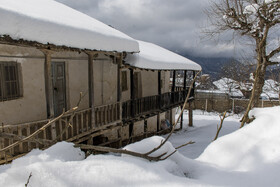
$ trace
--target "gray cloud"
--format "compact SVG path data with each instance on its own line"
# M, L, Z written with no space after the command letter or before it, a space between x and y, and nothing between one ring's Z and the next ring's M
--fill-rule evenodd
M248 46L236 46L235 43L229 41L233 38L228 34L225 34L218 43L214 42L211 40L203 40L202 28L206 23L206 17L203 12L204 8L208 5L208 0L124 0L55 0L73 8L97 19L123 32L136 39L142 40L154 43L171 50L183 54L188 53L189 55L202 56L218 56L227 57L237 55L240 51L245 50Z

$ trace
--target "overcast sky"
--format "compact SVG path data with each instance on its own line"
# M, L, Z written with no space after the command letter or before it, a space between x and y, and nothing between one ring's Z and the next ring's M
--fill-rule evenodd
M218 41L206 39L202 33L203 28L207 25L207 19L203 11L208 4L208 0L56 0L103 22L119 30L136 39L151 42L181 54L188 54L193 56L212 57L225 57L236 56L240 54L241 48L234 45L234 42L229 42L232 40L232 36L222 37L227 39Z

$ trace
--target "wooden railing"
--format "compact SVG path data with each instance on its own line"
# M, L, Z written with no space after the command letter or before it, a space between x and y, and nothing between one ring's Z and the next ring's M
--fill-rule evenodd
M95 126L98 127L104 125L120 120L120 103L113 103L115 104L106 105L95 107Z
M127 101L122 103L122 119L125 120L131 119L139 116L159 111L164 110L166 110L179 105L183 103L187 95L188 89L179 91L171 92L170 92L159 95L145 97ZM193 92L191 92L191 96L193 96Z
M23 154L28 152L35 148L44 148L49 146L56 141L62 141L67 140L76 136L93 128L93 126L91 123L91 109L87 109L85 110L81 110L76 112L74 116L73 115L71 119L71 114L66 115L61 118L53 124L46 128L33 138L14 147L4 152L0 152L0 158L3 160L8 160L17 155ZM0 127L0 149L8 146L23 138L27 137L46 124L50 120L44 120L22 124L14 125L8 125ZM67 127L67 125L69 122L71 125Z

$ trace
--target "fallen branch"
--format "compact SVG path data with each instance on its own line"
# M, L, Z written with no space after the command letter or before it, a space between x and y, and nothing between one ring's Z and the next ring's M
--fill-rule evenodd
M25 187L27 187L30 181L30 179L32 176L32 171L29 176L26 184L25 183Z
M75 144L75 147L80 147L82 149L93 150L103 152L110 152L114 153L125 154L137 157L146 159L150 161L157 161L164 160L171 156L171 155L175 153L176 150L172 153L163 158L161 158L167 154L167 152L164 153L158 156L151 156L144 154L136 152L123 149L119 149L107 147L99 146L90 145L82 144Z
M179 149L185 146L196 143L192 141L190 141L186 143L175 148L176 149L178 150Z

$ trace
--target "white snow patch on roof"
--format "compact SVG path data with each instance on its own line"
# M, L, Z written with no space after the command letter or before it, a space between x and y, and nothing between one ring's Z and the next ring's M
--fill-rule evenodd
M57 45L63 45L83 49L115 51L139 52L138 42L123 33L102 23L93 18L55 1L51 0L1 0L0 5L0 15L1 19L0 26L0 35L8 35L14 39L22 39L30 41L36 41L45 44L49 43Z
M194 62L182 56L168 50L157 45L150 43L142 41L138 41L140 49L140 53L136 54L128 55L126 61L129 65L136 67L145 69L164 70L193 70L197 71L201 70L201 66Z

